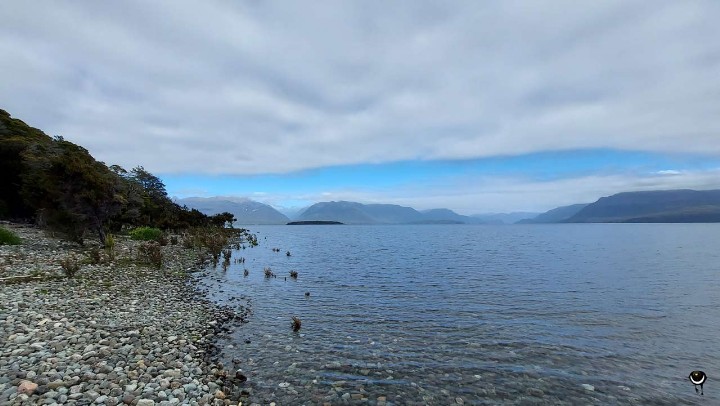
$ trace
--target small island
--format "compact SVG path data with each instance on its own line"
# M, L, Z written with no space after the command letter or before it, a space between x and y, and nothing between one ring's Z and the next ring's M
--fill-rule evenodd
M321 221L316 220L312 221L298 221L288 222L287 225L343 225L344 223L337 221Z

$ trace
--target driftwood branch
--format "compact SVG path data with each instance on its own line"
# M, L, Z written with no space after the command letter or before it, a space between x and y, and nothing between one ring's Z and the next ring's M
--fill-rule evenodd
M58 276L35 276L23 275L21 276L14 276L10 277L0 278L0 284L10 284L23 283L37 281L41 281L61 279L64 277Z

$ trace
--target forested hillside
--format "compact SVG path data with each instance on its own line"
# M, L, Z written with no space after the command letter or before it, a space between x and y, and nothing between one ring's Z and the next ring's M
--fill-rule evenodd
M52 138L0 109L0 215L1 219L28 220L35 221L40 225L62 233L72 240L80 242L89 235L95 235L104 244L107 231L120 231L123 226L146 226L178 229L215 223L222 224L233 217L223 214L211 218L196 210L189 210L174 203L168 197L163 182L141 166L128 170L116 165L109 166L94 159L86 149L59 136Z

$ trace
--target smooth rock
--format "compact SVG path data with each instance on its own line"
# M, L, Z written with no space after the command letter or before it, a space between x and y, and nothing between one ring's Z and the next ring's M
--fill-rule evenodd
M30 381L24 380L23 379L18 386L17 392L21 394L31 395L34 393L38 386L36 383Z

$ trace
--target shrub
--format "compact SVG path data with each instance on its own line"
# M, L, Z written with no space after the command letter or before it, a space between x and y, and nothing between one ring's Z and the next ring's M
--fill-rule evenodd
M3 227L0 227L0 245L17 245L21 243L20 238L16 234L9 230Z
M170 241L171 245L177 245L178 243L178 237L174 235L170 237Z
M89 262L94 265L96 265L102 262L102 259L100 249L96 247L94 247L87 253L89 260Z
M61 266L66 276L70 278L74 277L77 272L78 272L80 268L80 264L78 260L73 256L68 256L61 260Z
M293 270L292 269L289 273L291 278L296 279L297 279L298 275L298 272Z
M105 246L105 250L108 257L110 261L114 260L115 258L115 252L116 242L115 238L112 234L108 234L106 237Z
M195 248L196 246L196 239L193 235L187 234L183 234L182 247L188 249Z
M206 235L203 244L208 250L212 257L213 263L217 263L224 247L228 244L228 239L226 235L219 231L214 231L216 232L211 232Z
M217 265L220 256L224 248L225 248L230 244L231 230L207 227L205 228L196 228L191 230L188 234L184 236L183 245L187 248L198 248L211 255L213 264Z
M159 228L145 227L139 227L129 232L131 239L135 240L146 241L157 241L163 236L163 232Z
M163 255L161 246L155 241L149 241L141 244L138 248L138 258L142 261L151 264L157 268L161 268L163 264Z
M275 277L275 275L272 271L271 268L267 267L265 268L264 269L264 274L266 278Z

